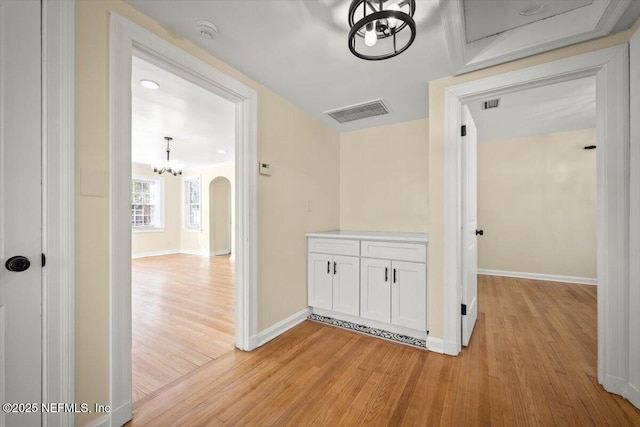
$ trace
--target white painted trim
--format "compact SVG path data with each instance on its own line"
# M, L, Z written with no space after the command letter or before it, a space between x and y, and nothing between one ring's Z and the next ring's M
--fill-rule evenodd
M212 255L214 256L218 256L227 255L231 253L232 252L228 249L224 249L226 250L221 250L213 252Z
M251 338L254 348L259 347L274 339L285 332L303 322L311 313L311 308L306 308L288 317L264 330L258 333L258 334Z
M85 427L110 427L110 419L109 415L104 415L100 417L85 425Z
M132 259L136 259L143 258L160 256L177 254L181 253L180 249L173 249L171 250L159 251L147 252L132 254Z
M182 249L178 252L182 254L183 254L199 256L204 257L211 257L210 252L206 251L203 251L191 250Z
M74 360L75 349L74 330L74 278L75 274L74 259L74 108L74 1L43 0L42 5L43 73L42 77L43 123L43 250L48 259L43 272L43 402L74 402L74 381L75 377ZM55 414L43 414L42 422L43 426L74 426L74 413Z
M612 378L628 378L629 356L629 308L628 304L629 288L628 277L629 267L629 89L628 48L626 44L454 86L445 89L445 148L444 301L444 317L443 340L457 342L457 353L461 348L459 304L461 300L461 242L460 238L461 188L462 171L460 159L460 138L461 112L463 104L487 96L492 96L589 76L596 76L596 105L598 150L597 163L597 213L598 328L598 380L608 391L617 392L618 388Z
M460 74L544 52L588 40L608 35L630 4L631 0L595 0L593 4L541 20L472 42L467 42L463 4L461 0L440 0L439 5L444 31L444 35L450 62L456 74Z
M111 408L130 408L132 398L131 345L131 237L130 216L131 136L131 63L134 55L198 85L236 104L236 227L236 346L244 351L255 348L250 339L257 333L257 92L175 46L169 42L111 11L110 18L110 132L111 139L110 182L110 402ZM114 411L110 419L110 425L122 425L132 417L130 409L122 412Z
M629 259L636 261L630 263L629 278L630 287L629 292L629 389L628 398L636 407L640 408L640 263L636 260L640 260L640 121L636 119L640 116L640 31L636 31L630 40L630 117L634 118L630 124L630 200Z
M509 271L486 269L478 269L477 272L479 274L504 277L522 278L527 279L547 281L558 282L571 283L589 285L597 285L597 278L590 278L571 276L566 276L534 273Z
M426 342L428 352L429 351L438 353L443 354L445 353L444 348L444 342L442 339L438 338L431 337L427 337Z

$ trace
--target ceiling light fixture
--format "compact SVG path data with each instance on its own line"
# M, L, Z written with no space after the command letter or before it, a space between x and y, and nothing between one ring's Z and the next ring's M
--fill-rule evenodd
M166 148L166 163L162 166L153 166L153 171L161 175L165 172L167 172L175 176L182 175L183 171L182 165L170 161L170 148L169 143L174 139L170 137L164 137L167 143Z
M406 50L415 41L416 31L416 25L413 18L415 11L415 0L353 0L349 8L348 19L350 28L348 42L350 51L357 57L367 60L384 60L398 55Z
M211 22L206 20L202 20L197 22L196 29L199 33L201 37L207 40L212 40L216 38L218 30L216 26Z
M144 87L150 89L157 89L161 86L156 82L151 80L146 79L142 79L141 81L140 79L140 84Z
M530 16L542 14L547 9L547 5L545 4L541 4L539 5L530 7L526 9L520 10L519 15L527 17Z

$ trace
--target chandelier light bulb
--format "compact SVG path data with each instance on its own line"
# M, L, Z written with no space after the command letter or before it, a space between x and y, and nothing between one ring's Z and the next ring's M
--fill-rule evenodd
M400 11L400 6L396 3L392 3L388 5L387 10L394 11ZM398 20L394 18L389 18L388 20L388 24L390 28L394 28L398 25Z
M365 35L364 40L365 45L366 45L370 47L376 46L375 45L377 41L377 36L372 23L368 23L366 27Z

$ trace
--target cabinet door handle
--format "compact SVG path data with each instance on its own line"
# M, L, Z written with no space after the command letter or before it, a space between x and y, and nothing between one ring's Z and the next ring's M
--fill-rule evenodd
M337 272L337 264L338 263L334 262L334 269L333 274L335 275Z
M385 282L388 282L388 267L385 267Z
M329 260L327 263L327 274L330 274L331 270L330 272L330 266L331 262Z
M393 272L393 283L396 283L396 270L394 267Z

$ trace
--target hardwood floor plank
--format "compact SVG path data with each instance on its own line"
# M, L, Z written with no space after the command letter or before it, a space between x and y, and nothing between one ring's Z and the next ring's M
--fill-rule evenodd
M427 352L313 322L305 322L249 354L235 350L209 362L138 401L131 426L184 425L353 426L362 425L441 426L548 426L601 425L624 426L640 425L640 411L620 397L606 392L596 381L596 287L479 275L479 312L475 332L469 345L458 358ZM193 352L182 359L198 358L199 350Z

